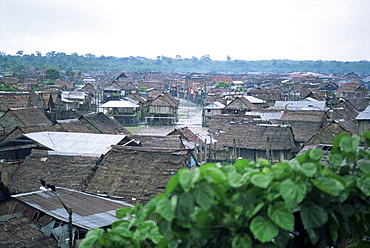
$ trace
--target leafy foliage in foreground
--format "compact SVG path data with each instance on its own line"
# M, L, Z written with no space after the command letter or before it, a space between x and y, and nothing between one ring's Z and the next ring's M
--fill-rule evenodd
M182 169L168 182L165 193L155 197L145 206L137 205L132 208L122 208L117 211L117 220L108 230L96 229L89 231L82 243L81 247L144 247L325 247L329 246L342 247L342 240L360 241L364 236L369 235L370 217L369 211L370 203L370 151L357 149L360 143L360 137L342 133L333 140L332 149L327 161L323 159L324 152L320 150L310 150L293 161L279 162L271 166L265 158L255 161L239 160L232 165L221 167L215 164L207 164L194 170ZM370 144L370 131L364 133L363 137L369 147Z

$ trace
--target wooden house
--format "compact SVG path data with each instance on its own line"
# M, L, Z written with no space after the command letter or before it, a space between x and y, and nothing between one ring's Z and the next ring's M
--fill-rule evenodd
M52 125L51 121L47 118L41 110L37 108L22 108L20 109L8 109L0 118L0 125L4 128L5 134L13 130L14 128L19 127L35 126Z
M172 176L181 168L189 168L192 164L190 150L182 148L157 148L139 147L113 146L109 153L105 157L93 177L86 190L87 192L105 194L111 196L123 197L123 201L134 204L138 203L145 204L152 198L158 194L164 193L166 184Z
M299 151L304 143L309 139L317 132L326 125L327 121L327 117L325 111L310 111L306 110L300 111L284 111L284 114L278 119L270 121L271 123L281 125L290 125L292 129L294 135L294 139L296 146L295 152Z
M211 103L204 107L202 111L202 126L205 127L209 127L211 118L217 115L222 114L222 110L224 109L225 105L217 101L212 103Z
M149 124L152 125L173 125L177 120L177 115L179 103L180 102L168 93L164 92L158 96L147 104L147 115L146 119Z
M355 119L358 123L358 133L361 134L365 131L366 131L370 130L370 104L363 112L359 113L357 117Z
M217 140L216 144L211 147L211 158L215 161L234 161L241 157L241 158L246 159L255 160L259 158L264 158L269 160L272 162L276 162L286 160L292 158L295 146L292 128L288 125L255 124L247 123L234 123L227 126L222 130L219 131L217 136L213 136Z
M122 87L124 97L125 96L135 92L138 90L136 86L132 83L130 82L125 83Z
M357 133L358 131L358 125L355 119L358 115L359 113L352 104L348 101L344 99L334 106L327 111L327 115L330 120L342 123L342 125L345 125L347 130L352 133Z
M125 126L135 126L137 125L139 120L138 113L140 106L137 104L132 100L126 100L122 99L118 101L109 101L101 105L102 108L107 109L108 109L107 115L114 118L118 122L122 125Z
M112 100L117 100L121 99L122 95L122 86L121 86L115 81L112 82L112 83L107 86L104 86L102 96L103 100L102 100L104 103L109 101Z
M231 102L226 105L222 111L222 114L229 114L236 115L243 114L252 110L253 109L257 109L247 98L243 97L235 97Z

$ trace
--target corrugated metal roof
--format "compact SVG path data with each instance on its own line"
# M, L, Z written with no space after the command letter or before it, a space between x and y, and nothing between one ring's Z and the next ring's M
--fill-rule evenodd
M117 209L127 206L132 207L132 205L121 201L113 200L86 193L63 188L57 187L56 192L62 200L67 206L72 208L73 213L72 218L73 225L81 227L89 230L95 228L108 226L113 222L117 220L115 213ZM15 195L11 196L59 220L68 222L69 216L66 210L54 194L48 191L41 190L32 192Z
M119 101L109 101L101 105L100 107L107 108L137 108L140 106L136 104L135 104L130 101L125 100L121 100Z
M293 108L301 109L306 110L325 110L325 101L276 101L274 106L277 107L283 107L288 109Z
M217 101L212 103L204 107L204 109L222 109L226 106L225 105Z
M257 115L261 116L261 120L267 120L265 121L280 119L284 113L282 112L246 112L245 115L250 115L252 116Z
M370 106L367 106L365 110L363 112L359 113L357 117L354 119L359 120L370 120Z
M252 103L255 104L261 104L265 103L265 101L261 99L257 98L253 96L249 96L245 95L242 97L244 97Z
M90 156L100 156L105 154L111 149L111 145L116 145L127 136L125 135L101 134L82 133L62 132L36 132L23 135L45 146L49 147L53 151L49 151L49 154L57 155Z

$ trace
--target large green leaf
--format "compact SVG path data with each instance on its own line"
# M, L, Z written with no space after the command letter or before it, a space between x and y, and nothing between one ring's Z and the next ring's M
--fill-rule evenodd
M234 248L248 248L252 247L252 243L251 239L248 235L244 234L245 235L235 235L232 240L231 247Z
M160 214L165 220L170 221L174 218L174 210L173 206L170 201L167 197L165 197L158 200L156 206L156 212Z
M186 169L180 169L182 170L178 172L179 176L179 183L184 191L187 192L189 192L192 186L192 172L190 170Z
M317 168L315 164L311 162L305 162L307 163L303 163L302 166L301 170L305 176L309 177L313 177L315 174L317 170Z
M82 241L79 247L84 248L90 248L94 246L94 245L99 239L104 232L104 229L100 228L96 228L98 229L93 229L88 231L85 237Z
M177 187L179 184L179 176L177 173L175 176L171 177L166 186L166 194L168 195L172 193Z
M293 214L291 209L283 202L278 202L273 205L269 205L268 210L268 216L275 224L283 229L288 230L293 230L294 226L294 214Z
M311 181L315 187L316 187L327 194L335 196L339 196L340 192L342 192L344 189L344 185L337 180L333 178L321 177L316 178L318 179L311 179Z
M358 178L357 181L357 185L360 190L364 193L366 197L369 197L370 195L370 177L361 177L363 178Z
M193 193L195 201L203 210L208 210L212 205L214 201L214 193L211 187L207 184L203 184L199 185L195 188Z
M241 186L245 183L246 177L242 177L242 174L241 174L237 172L232 172L227 174L229 181L230 186L236 188Z
M301 205L300 215L305 228L308 230L312 230L325 224L326 223L328 219L328 215L326 210L322 207L313 203L314 202L309 202Z
M223 183L227 181L227 178L225 174L218 168L212 167L208 167L204 168L200 167L201 173L202 173L204 178L209 182L218 183Z
M363 162L359 163L359 165L360 169L363 174L370 174L370 163Z
M336 154L332 154L328 157L328 161L333 165L337 167L341 166L343 159L343 158L340 154L334 153Z
M308 152L309 158L313 161L320 161L324 153L324 151L320 149L312 149L314 150L309 150Z
M256 172L258 173L253 173L251 176L250 181L256 186L264 189L268 187L270 183L272 178L268 175L265 175L265 174L261 172Z
M348 136L344 137L340 140L339 145L343 150L346 153L354 153L356 150L358 146L360 141L360 137L358 136Z
M195 205L193 197L190 193L186 192L179 196L177 205L175 211L175 216L179 221L188 222L189 220L189 216L193 213Z
M278 235L279 231L278 227L267 218L260 215L254 218L251 222L250 227L251 231L257 240L258 239L261 243L269 242Z
M303 200L306 194L306 189L307 191L306 185L303 183L299 183L297 184L293 182L289 177L288 179L284 180L280 185L280 189L279 191L282 196L284 200L290 207L294 207Z

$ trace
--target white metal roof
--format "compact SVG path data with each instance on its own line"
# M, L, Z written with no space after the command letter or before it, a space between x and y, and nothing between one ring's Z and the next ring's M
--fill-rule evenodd
M293 108L305 110L325 110L325 101L309 101L305 100L307 101L276 101L274 106L277 107L283 107L288 109Z
M222 109L226 106L225 105L217 101L212 103L204 107L204 109Z
M284 113L282 112L246 112L245 115L259 115L261 116L261 120L267 121L272 120L280 119L281 117Z
M250 101L251 103L256 104L261 104L265 103L265 101L261 99L257 98L253 96L249 96L245 95L243 97Z
M121 100L119 101L109 101L101 105L101 107L106 108L137 108L140 106L138 105L126 100Z
M363 112L359 113L357 117L354 119L359 120L370 120L370 106L367 106L367 107Z
M83 133L61 132L36 132L23 135L45 146L49 147L52 151L47 152L50 154L57 155L82 156L87 156L98 157L107 153L111 149L111 145L116 145L127 136L125 135L99 134Z

